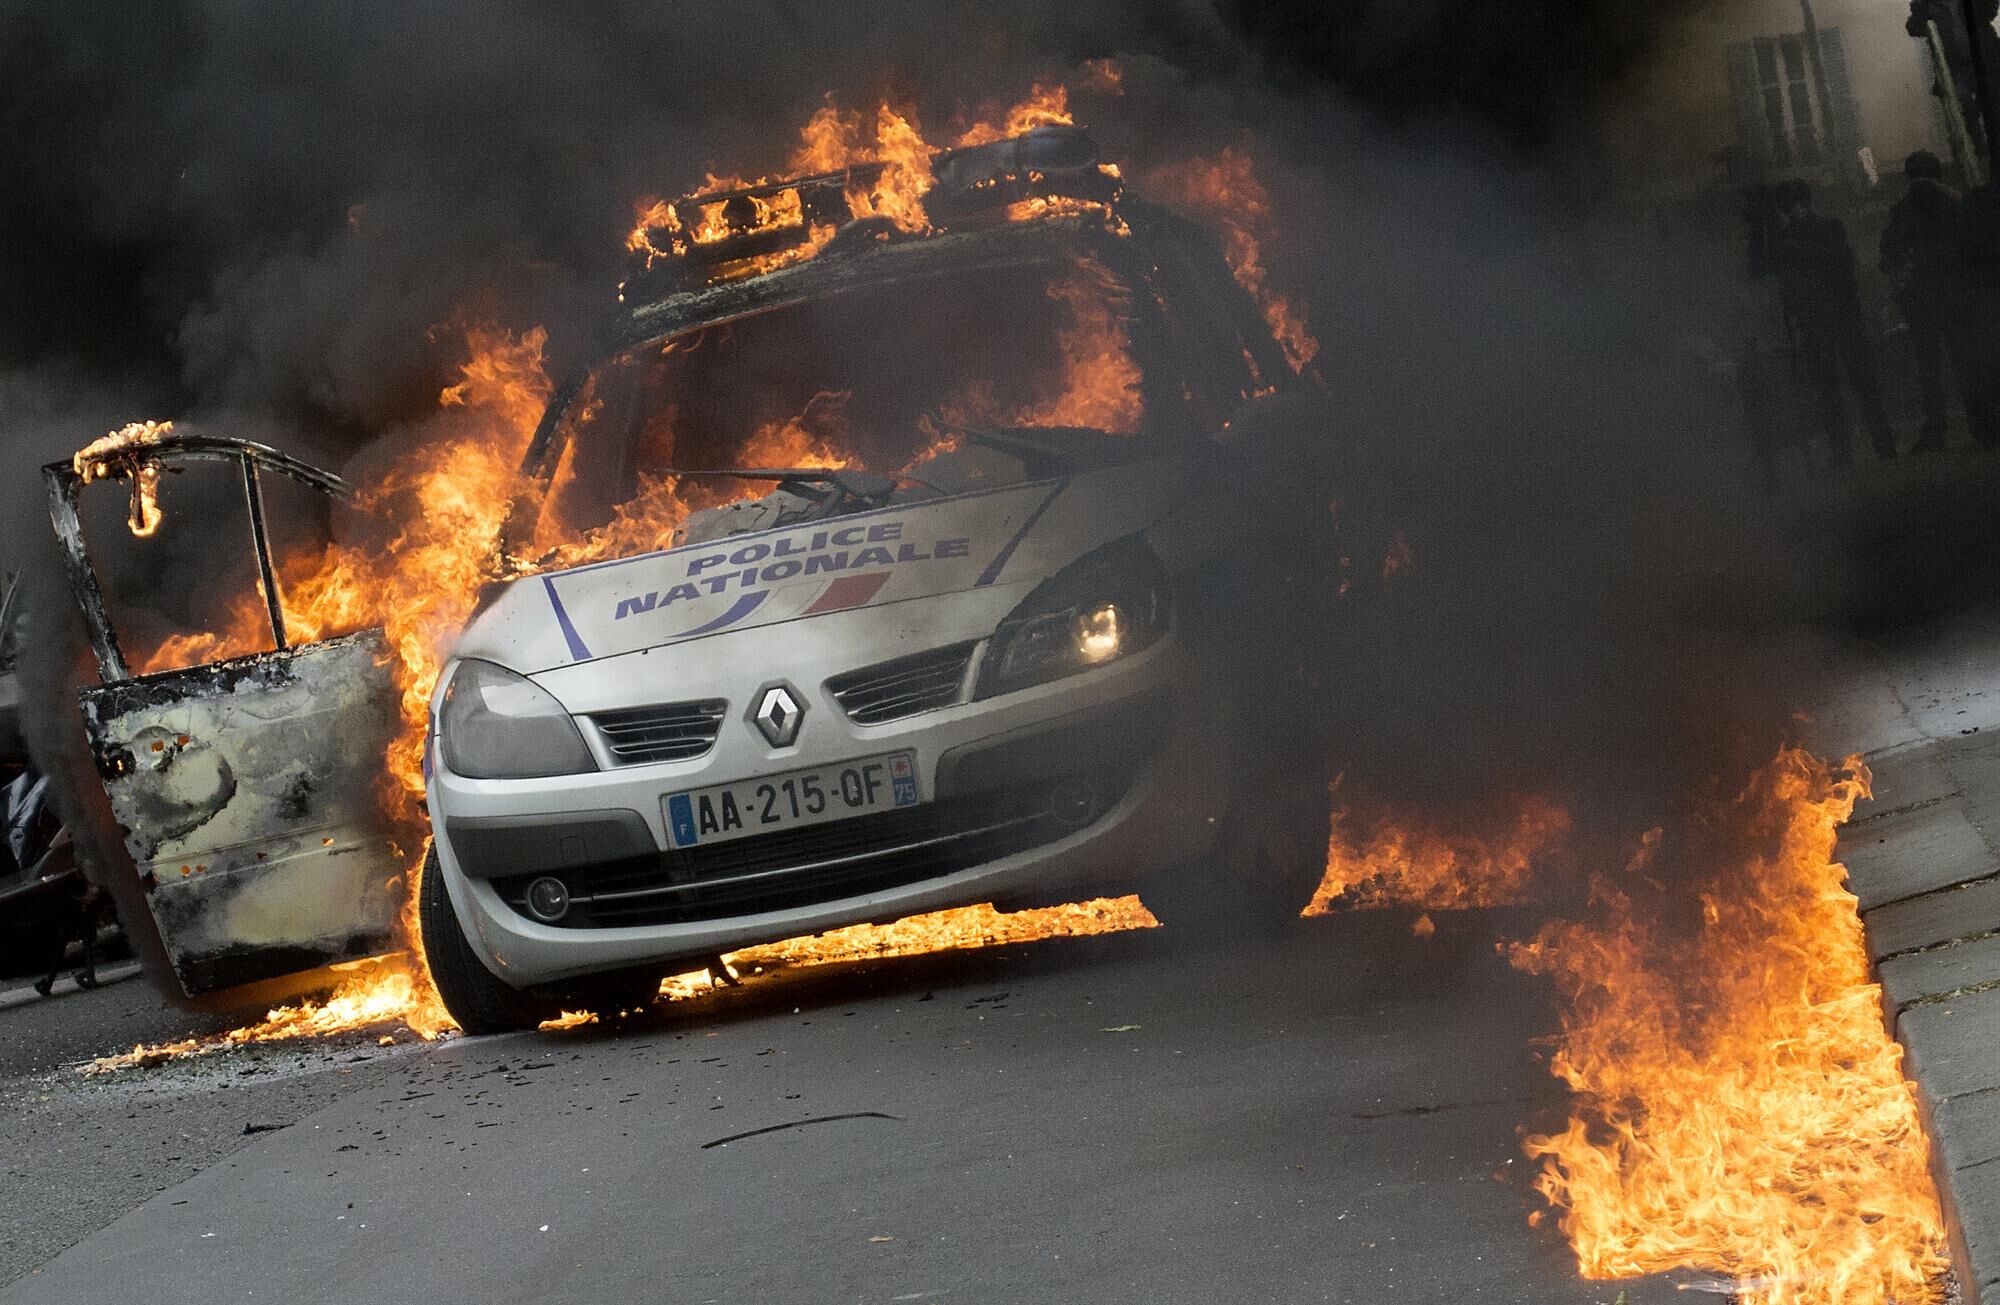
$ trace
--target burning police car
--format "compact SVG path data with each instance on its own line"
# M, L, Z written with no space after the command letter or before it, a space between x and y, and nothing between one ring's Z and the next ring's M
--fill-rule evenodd
M451 558L451 621L493 577L436 674L420 759L432 843L416 905L429 971L451 1015L470 1032L529 1026L563 1008L643 1002L666 968L760 942L977 902L1020 908L1135 890L1170 929L1214 931L1289 919L1308 902L1325 862L1334 652L1379 547L1324 393L1295 370L1210 236L1185 218L1129 195L1081 130L1049 125L1020 136L926 156L921 210L885 211L918 191L871 163L654 206L616 315L581 368L554 387L513 483L445 484L509 515L390 564L404 595L438 601L421 559ZM274 532L325 518L349 492L344 480L258 444L143 422L45 468L51 514L99 681L80 689L85 749L63 763L86 861L115 896L142 956L187 996L240 1001L403 946L414 756L400 727L430 685L435 630L397 625L355 551L330 549L294 576ZM86 519L93 480L130 485L129 534L151 538L166 477L183 496L201 473L241 498L250 548L232 624L131 657L113 622L91 546L127 533ZM296 606L302 592L351 596L384 630Z
M505 550L524 567L464 630L438 683L426 762L435 851L421 890L424 945L441 996L468 1031L530 1025L581 989L600 1001L647 993L664 967L759 942L976 902L1028 906L1135 888L1170 928L1287 919L1304 907L1323 869L1327 830L1326 667L1342 543L1333 504L1339 449L1313 387L1296 378L1211 242L1183 218L1135 200L1101 195L1081 211L1007 221L1005 193L920 236L854 223L808 259L646 299L623 313L601 360L559 389L536 436ZM706 508L672 525L671 547L573 564L535 541L661 536L645 505L720 499L745 482L770 484L764 497ZM1102 175L1069 132L1006 145L1068 152L1069 167L1033 171L1045 201L1070 177ZM689 251L711 266L771 249L753 229L737 250Z

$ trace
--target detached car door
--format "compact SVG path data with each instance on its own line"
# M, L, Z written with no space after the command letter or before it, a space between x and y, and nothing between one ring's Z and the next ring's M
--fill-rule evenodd
M397 699L378 629L298 646L288 645L267 527L263 477L275 474L335 497L348 492L340 479L262 445L231 439L170 435L99 455L88 467L61 462L44 467L52 516L102 681L79 690L83 719L93 758L174 975L189 997L396 949L405 859L395 849L379 790L386 749L398 725ZM114 631L85 539L77 502L88 480L126 481L135 497L167 472L193 462L235 464L245 496L259 587L270 620L270 650L152 674L132 674Z

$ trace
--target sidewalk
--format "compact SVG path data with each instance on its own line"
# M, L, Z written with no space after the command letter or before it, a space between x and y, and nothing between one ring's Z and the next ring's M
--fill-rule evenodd
M1903 1046L1933 1146L1933 1163L1966 1305L2000 1305L2000 642L1932 649L1923 664L1894 667L1847 704L1848 728L1866 724L1845 746L1864 749L1874 776L1874 799L1860 805L1841 835L1839 852L1861 906L1871 958L1883 985L1885 1014Z

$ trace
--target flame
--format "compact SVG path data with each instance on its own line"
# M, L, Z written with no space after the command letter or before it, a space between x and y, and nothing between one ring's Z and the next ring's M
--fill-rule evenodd
M1051 285L1049 295L1067 305L1071 320L1058 341L1065 363L1059 396L1025 413L1017 424L1036 426L1075 426L1095 428L1114 434L1131 434L1138 429L1142 414L1138 369L1129 354L1129 332L1105 297L1074 277Z
M1383 556L1380 578L1385 584L1408 572L1415 565L1415 555L1403 530L1395 529Z
M257 593L240 593L230 599L227 615L221 623L221 629L179 633L167 636L139 663L138 674L149 674L269 651L268 610Z
M913 917L885 925L860 925L735 951L724 962L738 973L778 967L799 967L1025 943L1059 937L1082 937L1156 927L1157 922L1134 895L1003 913L986 903ZM132 1047L130 1051L97 1058L82 1066L82 1072L95 1075L155 1066L175 1058L207 1055L261 1042L334 1035L398 1023L426 1041L453 1027L418 972L395 965L346 985L327 1000L271 1009L263 1021L214 1036ZM706 970L696 970L663 978L659 996L682 1001L712 991L715 981ZM600 1023L599 1012L567 1010L540 1025L544 1032ZM384 961L351 968L378 969L391 963ZM443 1019L427 1023L425 1015Z
M205 1055L262 1042L327 1036L400 1022L424 1040L432 1040L451 1025L448 1020L434 1024L423 1019L427 1012L443 1015L421 969L394 966L345 983L325 1001L306 1001L269 1010L264 1020L209 1037L185 1039L157 1044L136 1044L130 1051L96 1058L81 1067L86 1074L100 1074L155 1065L171 1058Z
M747 223L731 221L726 200L694 204L694 222L690 229L675 202L649 196L635 204L635 224L625 240L628 253L643 254L648 269L660 258L685 254L691 245L704 245L767 231L806 226L802 196L796 187L784 187L766 195L745 196L753 218ZM711 279L724 280L766 272L813 256L835 235L835 228L827 223L813 225L799 243L771 252L732 261L713 269ZM703 196L772 184L768 178L719 177L710 173L702 189L689 199L698 202Z
M1101 289L1079 274L1049 285L1048 296L1066 306L1068 319L1057 340L1063 367L1049 398L1017 408L1004 408L985 381L973 384L944 406L943 415L951 426L1073 426L1099 429L1115 435L1136 433L1144 416L1139 371L1130 354L1129 330ZM932 448L921 457L956 446L956 437L933 435Z
M1118 234L1129 234L1129 229L1108 205L1100 201L1058 195L1054 196L1035 196L1009 204L1005 213L1009 222L1019 222L1051 217L1092 217L1111 225Z
M1691 851L1702 864L1700 925L1665 926L1667 892L1685 900L1687 884L1670 889L1652 867L1667 845L1655 830L1623 873L1594 881L1592 921L1552 923L1510 953L1517 968L1552 977L1567 1003L1551 1069L1579 1096L1562 1132L1525 1138L1525 1150L1543 1161L1536 1187L1553 1204L1586 1277L1616 1279L1688 1265L1726 1274L1748 1305L1828 1305L1860 1301L1931 1302L1944 1267L1940 1213L1926 1170L1927 1143L1868 969L1857 906L1833 857L1837 829L1869 787L1858 756L1836 768L1798 750L1787 750L1755 776L1731 808L1711 812Z
M822 392L815 395L796 416L760 426L745 443L739 457L742 466L750 468L838 468L847 466L852 460L835 446L846 439L845 407L852 394L848 391Z
M930 230L921 200L932 184L931 149L923 140L914 112L882 102L871 117L841 109L830 96L801 129L800 142L788 161L793 176L855 170L845 195L852 218L883 217L910 233ZM672 201L650 196L635 204L635 224L625 240L628 252L644 255L647 268L660 258L687 253L689 247L766 230L805 225L802 198L795 187L786 187L769 196L749 196L754 218L748 225L730 222L725 203L698 204L692 221ZM760 274L812 257L836 234L832 224L814 224L799 244L739 260L714 270L715 281ZM708 195L776 184L774 178L719 177L712 172L690 202Z
M657 259L684 251L685 245L678 240L684 229L672 203L662 198L649 196L638 201L635 207L636 224L627 237L626 246L629 253L644 253L646 266L650 267ZM659 237L664 237L664 245Z
M965 131L955 143L961 148L981 145L1023 134L1040 127L1056 125L1073 125L1073 118L1069 109L1067 87L1061 84L1047 85L1036 83L1026 98L1010 108L995 121L981 121Z
M557 506L538 522L537 557L529 561L514 560L519 573L560 569L669 547L690 513L764 492L761 482L641 475L638 494L615 508L610 522L575 535L560 521L561 487L570 472L566 463L558 471L549 494ZM833 468L851 465L854 459L842 450L848 435L844 409L851 394L843 392L818 392L797 414L757 427L738 450L732 464L742 468Z
M1430 910L1492 907L1517 903L1524 898L1536 861L1569 834L1571 821L1568 811L1543 797L1529 796L1516 799L1506 827L1496 838L1448 830L1408 813L1385 813L1365 820L1365 830L1356 829L1352 812L1335 810L1326 874L1304 914L1311 916L1330 914L1338 904L1362 907L1413 905Z
M1222 225L1224 253L1239 284L1254 297L1295 372L1300 371L1318 354L1318 342L1306 329L1300 314L1287 299L1270 288L1260 244L1271 233L1273 212L1268 192L1257 177L1252 158L1230 147L1211 158L1193 160L1155 172L1148 179L1148 187L1168 202L1212 217Z
M1088 90L1107 95L1124 95L1122 64L1116 58L1098 58L1083 61L1082 67L1084 74L1083 85Z
M160 468L157 462L145 461L113 469L110 456L144 445L157 443L172 432L173 422L142 421L130 423L96 440L73 455L72 468L84 485L119 474L131 476L133 488L128 526L134 537L150 537L158 528L162 518L158 503Z
M889 924L849 926L822 934L755 946L729 954L725 963L738 972L758 967L823 965L849 961L1018 944L1058 937L1080 937L1156 927L1158 923L1134 895L1003 913L986 903L906 918ZM661 991L670 998L692 996L709 989L705 970L668 977Z
M914 108L882 102L870 113L844 109L830 95L801 128L800 141L787 162L791 177L849 172L845 196L852 219L884 218L905 232L922 233L932 229L922 201L934 182L931 159L938 152L924 139ZM755 219L746 224L732 219L724 203L698 204L702 196L780 184L776 178L710 175L689 201L696 207L690 215L673 202L652 195L638 200L625 247L651 267L659 258L687 253L691 247L765 230L805 225L801 195L795 187L783 187L769 196L750 196ZM1048 125L1072 125L1066 86L1036 84L1024 100L960 133L956 148L984 144ZM713 281L760 274L813 256L835 235L834 226L818 223L798 245L734 261L711 271ZM1022 201L1009 207L1008 220L1021 221L1047 216L1112 215L1106 204L1059 199ZM1114 61L1102 60L1085 65L1093 84L1116 88L1120 74Z
M933 183L930 148L922 136L914 110L881 103L871 116L843 110L829 97L801 130L801 143L790 159L791 169L799 173L825 173L877 163L884 165L872 181L862 179L865 169L858 170L848 186L846 196L853 218L883 217L904 231L921 232L931 229L921 201Z
M288 639L300 644L379 623L385 630L405 725L390 747L385 804L411 844L421 846L421 833L411 828L412 799L422 793L421 758L429 700L449 641L467 619L497 556L500 531L515 491L515 471L553 387L541 363L546 333L473 328L459 382L442 391L432 439L400 460L354 502L361 537L285 566L282 583ZM414 914L421 853L408 878L402 935L410 952L351 975L327 1001L275 1009L263 1023L232 1031L220 1045L324 1034L397 1020L427 1039L452 1026L427 979ZM692 510L762 490L726 481L690 487L667 477L655 480L606 527L559 551L547 564L566 565L660 547ZM845 392L817 394L800 413L754 430L741 452L745 464L761 466L840 466L851 460L843 453ZM926 948L918 939L961 939L993 933L1011 940L1081 929L1080 921L997 925L977 909L963 920L891 927L881 935L849 935L833 943L796 943L787 958L797 961L829 946L879 955ZM154 652L147 669L258 651L264 647L264 607L253 596L239 597L224 628L170 641ZM1106 309L1079 330L1123 341ZM162 1050L140 1047L117 1064Z
M453 1026L429 982L414 916L424 842L415 802L422 795L421 758L431 692L449 642L466 620L491 569L520 461L552 387L541 362L546 336L539 328L518 335L492 328L467 329L468 357L458 382L440 393L441 413L426 433L431 436L355 499L356 538L288 561L281 578L287 638L296 645L379 624L384 630L404 728L393 737L386 759L383 808L415 863L407 877L401 941L409 951L350 974L327 1000L273 1010L264 1022L227 1034L236 1043L318 1035L397 1019L426 1039ZM255 595L238 595L222 629L168 639L144 664L147 671L261 651L267 644L265 608Z

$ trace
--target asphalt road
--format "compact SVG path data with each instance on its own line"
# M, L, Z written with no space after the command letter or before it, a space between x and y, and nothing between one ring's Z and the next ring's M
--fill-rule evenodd
M619 1026L405 1047L363 1042L225 1055L102 1079L14 1056L1 1100L10 1220L7 1304L92 1301L609 1301L1534 1302L1611 1302L1615 1287L1580 1282L1558 1234L1528 1225L1528 1164L1518 1160L1517 1130L1562 1108L1533 1043L1553 1022L1545 988L1508 969L1493 944L1528 922L1487 912L1442 917L1435 937L1413 937L1408 913L1374 911L1312 922L1278 945L1245 955L1186 952L1157 931L780 973ZM137 981L74 1000L74 1019L131 1033L152 998ZM0 1023L60 1016L54 1002L0 1012ZM1658 1281L1638 1285L1632 1302L1686 1300Z

